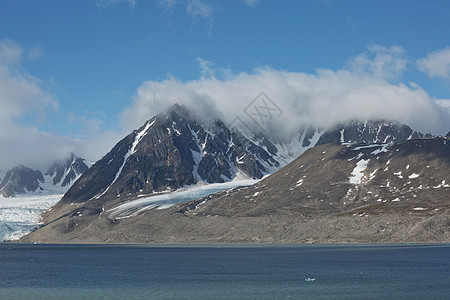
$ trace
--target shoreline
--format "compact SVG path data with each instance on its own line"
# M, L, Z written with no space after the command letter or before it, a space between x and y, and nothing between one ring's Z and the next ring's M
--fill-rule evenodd
M450 247L450 242L441 242L443 243L435 242L424 243L416 242L402 242L394 243L396 242L364 243L347 243L343 242L329 243L184 243L134 243L35 243L11 241L2 241L0 245L28 245L32 246L36 245L53 246L93 246L91 247L100 246L138 247L147 248L232 248L234 247L239 248L282 247L355 247L353 246L361 247L400 247L404 246L411 247L419 246Z

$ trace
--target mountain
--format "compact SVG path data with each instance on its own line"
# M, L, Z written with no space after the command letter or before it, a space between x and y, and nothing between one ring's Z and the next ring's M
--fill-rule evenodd
M235 136L220 120L206 127L199 124L185 107L175 105L168 112L155 116L116 144L113 149L91 167L72 187L62 199L62 203L83 202L93 200L105 201L119 198L127 198L154 193L174 190L187 185L192 185L199 181L204 181L208 183L230 181L240 173L253 178L261 178L265 169L249 152L244 149Z
M36 192L42 190L41 184L45 182L42 174L40 171L36 171L22 165L7 171L0 185L0 195L4 197L9 197L14 195L17 193Z
M51 178L51 183L55 186L60 187L62 190L69 187L85 172L90 168L86 163L84 159L77 157L71 152L69 156L66 160L57 161L52 165L44 175Z
M220 120L210 123L201 123L186 107L175 104L166 112L158 115L149 120L140 128L134 131L116 144L113 149L91 167L68 191L62 199L61 204L80 203L91 201L96 202L99 208L109 201L124 201L157 193L168 192L203 181L207 183L218 183L230 181L237 177L261 178L265 175L272 173L293 160L306 150L314 146L331 142L391 142L424 136L404 125L392 122L379 121L363 122L351 122L345 125L340 125L330 130L322 130L309 128L299 131L298 136L286 141L278 141L260 134L255 134L232 131Z
M21 240L28 242L80 242L173 243L199 243L280 242L287 243L334 242L450 242L450 172L450 139L443 137L413 139L396 143L376 144L351 144L329 143L309 149L294 161L252 186L236 188L163 209L140 208L140 213L119 217L114 213L118 204L106 205L99 210L90 202L78 203L54 209L44 216L46 225ZM130 208L137 201L126 203Z
M18 194L31 193L65 193L75 181L89 168L86 162L83 159L76 157L72 152L68 158L60 161L56 161L44 174L39 170L34 170L28 167L22 165L9 170L5 174L0 184L0 195L4 197L10 197Z

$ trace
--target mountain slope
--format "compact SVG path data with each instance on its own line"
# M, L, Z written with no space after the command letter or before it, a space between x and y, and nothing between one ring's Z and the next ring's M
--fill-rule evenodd
M305 216L327 216L331 214L345 214L356 213L379 214L395 212L407 214L417 211L425 211L429 214L439 213L439 209L450 209L450 140L443 138L422 138L393 144L351 145L328 144L310 149L293 162L273 175L242 191L211 199L200 206L195 212L210 215L244 216L263 215L285 210L301 212ZM414 210L417 206L423 208Z
M290 164L252 186L236 188L186 203L159 210L143 210L140 214L120 220L114 216L114 205L107 205L99 212L95 212L89 203L74 203L70 209L49 212L46 216L46 225L23 239L23 241L54 242L100 242L171 243L298 242L450 242L450 139L441 137L416 139L392 144L349 145L327 144L310 149Z

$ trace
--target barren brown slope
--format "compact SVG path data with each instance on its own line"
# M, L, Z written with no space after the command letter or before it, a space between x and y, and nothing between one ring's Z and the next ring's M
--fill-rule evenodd
M55 213L47 214L46 225L21 240L29 242L83 242L168 243L223 243L246 242L450 242L450 141L445 137L410 140L392 145L352 145L328 144L310 149L289 165L251 187L239 188L162 210L149 210L137 216L118 220L111 217L108 207L102 214L74 205L73 210L66 215L55 220L50 217Z

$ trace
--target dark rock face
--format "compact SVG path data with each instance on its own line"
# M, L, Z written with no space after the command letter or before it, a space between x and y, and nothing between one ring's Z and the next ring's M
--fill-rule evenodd
M389 143L408 140L409 139L423 137L424 135L411 129L410 127L396 122L391 122L380 120L378 121L374 121L362 122L354 121L347 124L342 124L337 126L333 129L326 131L320 138L316 145L320 145L328 143L338 142L345 143L364 143L368 144L373 143Z
M41 188L39 184L44 182L43 174L39 171L35 171L27 167L23 166L19 166L14 168L7 171L0 185L0 194L4 197L9 197L14 195L17 193L34 192Z
M48 170L45 174L46 175L54 178L52 179L53 185L61 184L62 187L66 187L72 184L76 178L78 176L88 170L90 168L86 164L82 158L76 157L74 153L70 153L69 157L65 160L55 162Z

